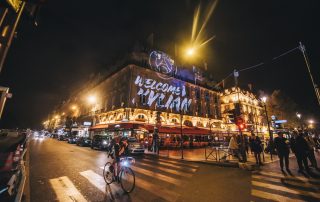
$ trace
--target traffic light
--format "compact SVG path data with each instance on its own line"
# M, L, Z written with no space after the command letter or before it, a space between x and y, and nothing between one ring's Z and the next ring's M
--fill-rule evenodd
M237 117L236 120L236 124L241 132L243 130L246 128L246 124L245 124L243 119L241 117Z

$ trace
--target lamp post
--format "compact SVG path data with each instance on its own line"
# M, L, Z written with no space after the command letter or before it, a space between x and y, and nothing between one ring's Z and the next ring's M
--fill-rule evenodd
M302 131L304 130L302 120L301 122L301 117L302 117L301 113L298 113L297 111L296 115L299 121L300 126Z
M264 104L264 108L267 121L268 128L269 138L270 138L269 141L269 145L271 146L270 149L270 154L271 160L273 160L272 156L273 148L273 135L270 129L270 125L269 121L268 116L266 105L267 97L263 96L265 97L262 97L261 99Z
M96 105L95 107L96 103L96 97L94 95L90 95L89 97L88 95L88 103L92 106L92 110L91 110L93 118L92 119L92 126L96 125L95 124L95 116L94 118L95 114L95 110L97 109L95 109Z
M182 123L183 117L182 110L180 107L180 125L181 139L181 159L184 159L183 142L183 127Z

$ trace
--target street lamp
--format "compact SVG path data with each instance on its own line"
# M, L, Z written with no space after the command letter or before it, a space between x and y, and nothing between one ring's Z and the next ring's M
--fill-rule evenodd
M187 49L186 54L187 56L191 56L194 55L195 51L196 50L192 47L191 47Z
M273 146L273 135L270 129L270 126L268 116L266 105L267 97L265 96L261 98L261 99L264 104L263 103L264 107L265 113L267 121L269 136L269 145L272 146ZM272 154L273 150L271 146L270 149L271 147L270 151L270 155L272 161Z
M304 130L302 120L301 122L301 117L302 117L301 113L297 112L296 115L298 119L300 124L301 130Z

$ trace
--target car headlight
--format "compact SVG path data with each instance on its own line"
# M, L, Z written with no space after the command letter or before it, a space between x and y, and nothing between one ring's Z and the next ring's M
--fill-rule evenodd
M102 144L106 145L107 143L108 142L104 140L102 143Z

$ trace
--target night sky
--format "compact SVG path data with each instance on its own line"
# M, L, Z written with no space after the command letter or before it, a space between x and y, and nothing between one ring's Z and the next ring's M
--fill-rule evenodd
M2 119L0 121L0 128L30 128L39 127L56 105L67 99L70 93L78 89L91 77L101 72L107 71L109 66L114 63L131 50L138 41L143 42L152 32L154 36L154 47L173 55L174 44L181 44L190 40L194 9L200 1L184 0L140 0L136 1L100 0L83 1L75 0L48 0L47 4L41 8L39 27L32 26L32 21L25 16L19 25L17 37L11 47L5 64L0 76L1 86L8 86L13 94L13 98L7 101ZM308 73L301 52L297 50L271 63L272 58L286 51L298 46L298 42L302 41L306 46L312 69L316 82L320 83L319 73L320 33L319 21L320 17L320 0L296 1L253 1L232 1L220 0L205 30L207 36L217 36L202 51L201 60L206 61L215 79L219 81L236 69L241 69L263 62L267 64L251 71L241 72L239 80L242 86L252 83L254 91L262 90L269 94L276 89L280 89L298 103L301 110L306 113L305 117L318 116L320 112ZM210 1L201 1L201 7L204 14L206 6Z

